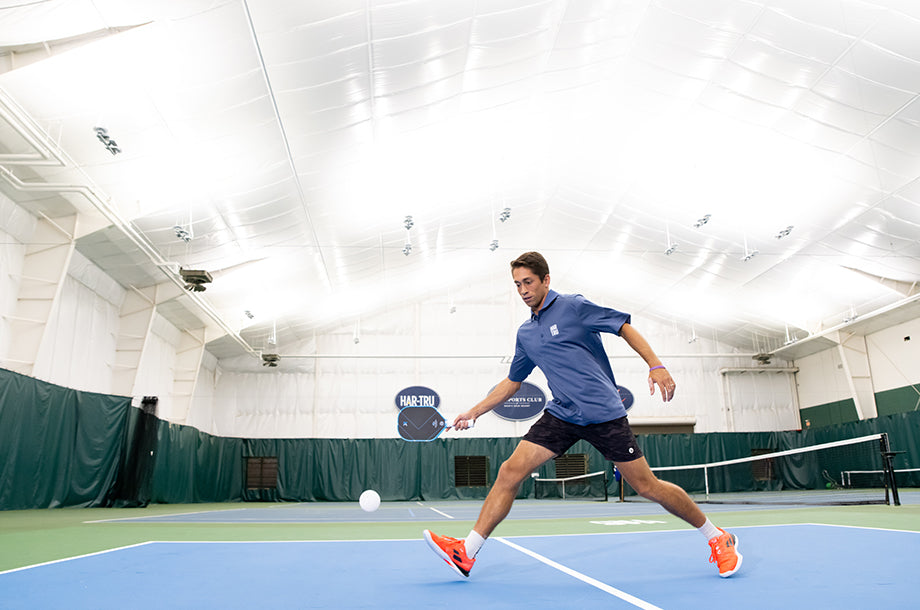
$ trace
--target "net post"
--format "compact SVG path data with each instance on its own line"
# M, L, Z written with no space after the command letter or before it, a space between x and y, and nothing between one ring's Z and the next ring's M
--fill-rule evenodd
M608 489L607 487L608 483L607 475L605 470L603 477L604 483L603 482L604 494L604 502L608 502L609 498Z
M703 468L704 473L705 489L706 498L708 501L710 494L710 489L708 475L708 467L704 466L704 470Z
M886 503L888 503L888 488L890 485L891 493L891 498L895 506L900 506L900 502L895 475L892 463L892 458L900 452L891 452L887 433L882 433L880 440L880 447L883 460L886 480L888 484L886 487Z

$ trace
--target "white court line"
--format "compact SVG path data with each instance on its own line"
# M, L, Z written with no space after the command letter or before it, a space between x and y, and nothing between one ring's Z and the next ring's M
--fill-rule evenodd
M418 505L433 511L449 519L454 519L456 518L435 508L426 506L421 502L417 502Z
M87 524L112 522L123 521L133 521L142 520L140 521L154 520L159 517L173 517L212 513L213 512L232 512L250 510L246 508L236 508L234 509L225 509L209 510L175 513L165 513L161 514L119 518L83 521L82 523Z
M878 531L886 531L900 533L911 533L916 534L920 532L913 530L909 530L886 528L879 527L859 526L835 524L821 523L814 523L800 524L803 525L810 525L826 527L843 528Z
M16 568L11 569L4 571L0 571L0 575L8 574L33 568L51 565L58 563L90 557L105 554L116 551L139 547L152 544L152 541L145 542L108 549L96 552L74 556Z
M509 541L501 537L493 538L545 564L599 589L633 605L646 610L661 610L661 608L590 577L547 558L539 554Z

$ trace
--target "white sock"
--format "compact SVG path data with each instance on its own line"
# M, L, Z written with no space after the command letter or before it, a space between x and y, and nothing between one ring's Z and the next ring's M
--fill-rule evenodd
M485 541L483 537L472 529L465 541L465 548L467 556L471 559L475 558Z
M705 523L697 530L708 540L720 536L722 532L712 523L707 516Z

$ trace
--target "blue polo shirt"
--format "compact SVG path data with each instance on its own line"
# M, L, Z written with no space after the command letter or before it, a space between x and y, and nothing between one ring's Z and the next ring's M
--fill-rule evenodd
M513 382L523 382L536 366L544 373L553 397L546 410L563 420L580 425L609 421L626 415L609 360L602 344L600 332L618 334L623 324L630 322L631 316L613 309L599 306L579 295L565 295L549 290L540 310L518 328L515 353L508 377Z

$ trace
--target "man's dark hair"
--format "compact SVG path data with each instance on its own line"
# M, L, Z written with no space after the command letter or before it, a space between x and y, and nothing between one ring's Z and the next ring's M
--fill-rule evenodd
M538 252L527 252L518 257L510 263L512 271L517 268L527 268L536 275L542 282L549 273L549 269L548 264L544 257Z

